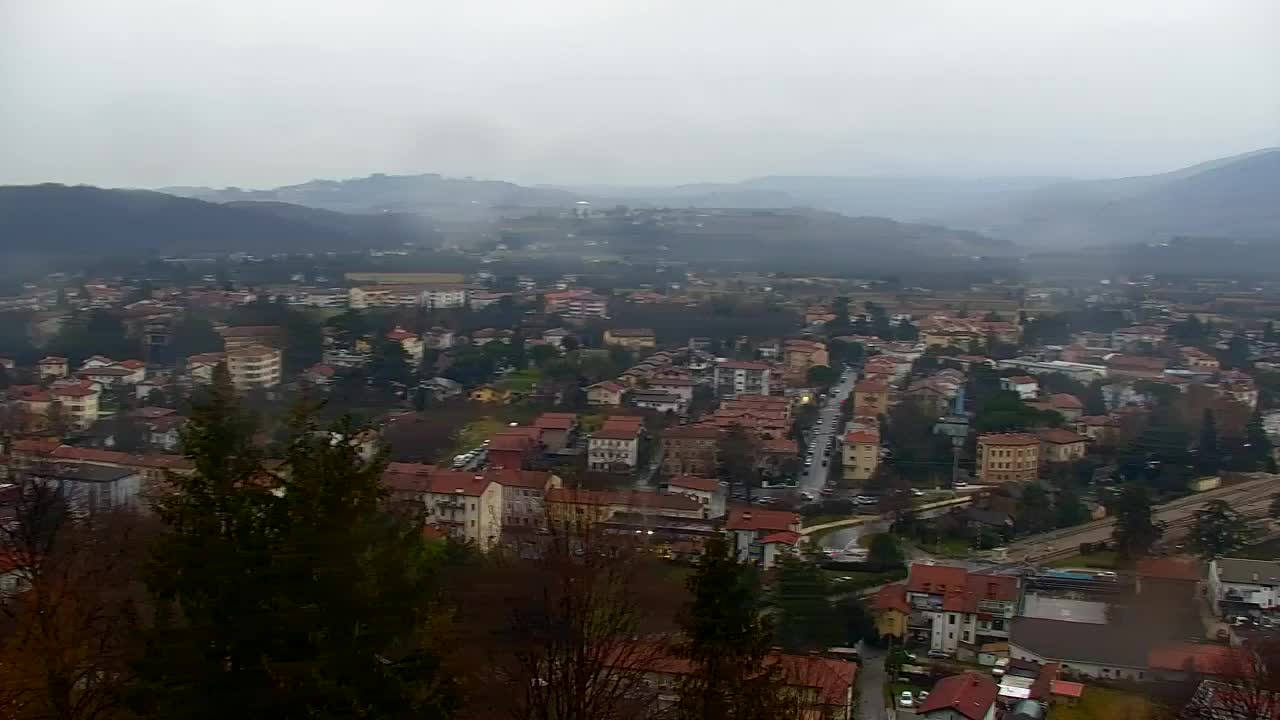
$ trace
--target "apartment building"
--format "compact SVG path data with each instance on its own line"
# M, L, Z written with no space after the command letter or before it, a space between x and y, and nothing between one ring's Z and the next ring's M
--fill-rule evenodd
M555 292L549 292L543 295L547 314L559 314L569 319L606 318L607 312L608 298L586 290L572 289Z
M992 433L979 436L977 443L978 480L985 483L998 483L1036 480L1039 472L1041 443L1037 436L1025 433Z
M842 450L842 475L845 480L864 481L871 479L878 468L880 457L880 437L878 433L870 430L857 430L846 434Z
M652 329L644 328L616 328L604 330L603 341L606 345L612 345L634 350L650 349L656 347L656 335Z
M407 356L410 366L415 368L421 363L425 347L423 339L414 333L404 330L401 326L397 326L386 334L386 338L401 345Z
M724 360L717 363L713 371L713 379L716 392L720 397L733 398L740 394L769 395L771 391L772 377L772 366L766 362L748 361Z
M889 406L889 386L884 383L872 381L863 381L855 384L853 396L854 413L858 415L877 416L887 414Z
M287 342L285 330L278 326L235 326L222 328L219 332L224 342L224 350L228 352L248 347L263 346L278 348L283 348Z
M629 472L635 469L638 462L640 437L643 431L643 424L609 420L598 430L590 435L588 441L588 469L595 471L618 472Z
M232 385L238 390L275 387L280 384L282 376L282 351L272 347L258 345L240 348L226 353L226 362Z
M782 351L783 361L787 368L794 371L805 371L814 366L829 366L829 355L827 347L824 343L806 340L787 340L783 345Z
M67 358L56 356L48 356L40 359L37 363L39 379L56 378L65 377L69 371Z
M906 600L912 611L907 623L909 634L919 642L927 643L930 649L953 653L963 647L974 651L985 643L1008 641L1019 593L1018 579L1014 577L972 573L964 568L916 563L911 566L906 588Z
M1088 438L1084 436L1063 428L1043 429L1037 433L1041 443L1040 454L1040 461L1045 464L1064 463L1073 462L1085 457Z
M500 538L504 510L502 487L488 476L469 472L437 469L433 466L409 463L392 463L383 474L384 483L391 489L393 500L412 512L420 512L427 525L438 529L455 539L472 543L481 550L489 550L497 544Z
M708 477L715 475L718 468L717 455L718 443L721 433L717 428L700 426L683 426L671 428L663 432L661 439L663 473L670 477L686 475Z
M77 383L55 383L49 390L49 396L52 402L59 405L69 426L79 429L87 428L98 420L100 392L95 384L87 381Z
M755 564L767 569L776 563L778 549L786 543L775 542L782 539L790 540L791 536L799 533L801 526L799 515L793 512L750 509L731 509L725 524L725 531L729 534L734 552L739 561Z
M1274 612L1280 605L1280 561L1268 560L1256 560L1226 557L1213 559L1209 564L1208 583L1212 599L1220 616L1246 616L1257 617Z

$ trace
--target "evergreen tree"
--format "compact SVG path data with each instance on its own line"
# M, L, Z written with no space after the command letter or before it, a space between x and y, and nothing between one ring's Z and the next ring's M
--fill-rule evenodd
M1197 455L1197 469L1204 474L1216 474L1220 468L1221 462L1221 456L1215 416L1212 409L1206 408L1203 413Z
M379 338L375 343L366 371L371 382L379 387L405 387L412 379L412 370L407 353L399 342L385 338Z
M1024 486L1015 517L1015 524L1020 533L1035 534L1045 532L1052 528L1054 517L1048 494L1043 487L1036 483L1031 483Z
M1249 456L1252 461L1252 469L1257 470L1261 469L1273 473L1277 471L1276 465L1272 451L1272 444L1263 423L1260 407L1255 409L1246 425L1245 430Z
M902 567L905 562L905 557L896 537L889 533L878 533L871 538L868 549L868 565L879 572L890 570Z
M1162 536L1164 531L1163 524L1153 519L1151 499L1144 485L1131 483L1121 491L1114 508L1116 523L1113 530L1113 535L1120 557L1129 562L1149 554L1151 549Z
M1225 500L1211 500L1201 509L1196 511L1195 518L1189 537L1190 545L1196 552L1206 559L1228 555L1248 545L1257 535L1244 516L1235 510Z
M843 642L843 633L834 609L828 598L830 589L821 569L810 559L788 554L783 556L778 564L774 598L775 612L774 629L778 644L789 652L804 652L825 648Z
M751 583L750 568L737 562L725 538L715 536L706 542L703 555L687 583L692 598L682 621L683 636L676 653L690 664L691 671L682 680L674 716L680 720L774 720L794 715L790 699L783 689L784 682L779 665L767 662L773 634L768 623L758 614L758 599Z
M1088 510L1074 486L1068 486L1059 492L1055 504L1054 510L1055 526L1059 528L1071 527L1088 521L1090 517Z

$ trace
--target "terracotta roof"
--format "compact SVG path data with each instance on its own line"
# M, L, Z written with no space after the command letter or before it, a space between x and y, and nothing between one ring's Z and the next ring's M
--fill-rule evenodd
M73 397L86 397L90 395L96 395L97 391L91 388L87 388L82 386L64 386L50 388L50 394L56 397L60 396Z
M417 337L414 333L407 331L402 328L397 326L396 328L386 333L386 338L391 340L400 341L408 339L412 339Z
M719 485L718 481L714 479L687 475L679 475L668 479L667 484L671 486L696 490L706 492L715 492L719 489Z
M911 564L907 586L907 591L934 594L944 594L949 591L962 592L966 585L968 574L966 568L941 565L931 565L920 563Z
M528 436L523 434L496 434L490 437L490 443L487 448L491 451L516 451L523 452L527 451L532 447L533 443L532 439Z
M725 361L718 364L718 367L729 369L758 370L762 371L771 369L771 366L767 363L756 361Z
M1119 425L1119 420L1108 415L1089 415L1078 418L1077 422L1082 423L1088 426L1099 427L1111 427Z
M1073 395L1061 393L1050 395L1049 399L1050 403L1053 407L1067 409L1083 409L1083 404L1078 398Z
M625 390L626 386L620 383L611 380L607 380L595 384L588 387L588 390L595 388L602 389L611 392L621 392Z
M1037 379L1031 376L1014 376L1012 377L1006 378L1009 383L1016 384L1038 384Z
M615 428L603 428L589 435L591 439L632 440L637 440L639 436L639 429L630 427L624 428L613 427Z
M964 673L940 679L934 686L924 704L915 710L917 714L925 714L941 710L949 710L958 714L969 720L983 720L998 695L998 685L989 677L975 673Z
M550 417L543 415L535 419L534 424L535 427L544 429L563 430L571 429L576 423L576 418L554 417Z
M853 444L878 444L880 440L879 434L871 431L861 430L848 433L845 437L845 442Z
M1042 430L1037 433L1041 441L1053 444L1068 444L1088 441L1086 437L1062 428L1052 428Z
M883 587L875 594L873 607L878 610L895 610L909 615L911 608L906 599L906 586L901 584L891 584Z
M855 393L885 393L888 389L887 385L877 382L865 381L857 383L854 387Z
M126 368L125 367L96 367L84 370L78 371L76 375L83 376L96 376L125 377L134 375L136 371Z
M987 433L979 436L978 443L984 445L1009 446L1018 446L1039 445L1039 439L1034 435L1023 433Z
M798 445L796 441L784 438L771 438L761 442L760 448L761 452L772 454L794 454L798 453Z
M1058 680L1053 680L1050 684L1050 690L1051 694L1066 697L1078 698L1082 696L1085 686L1083 683Z
M1161 557L1142 558L1136 563L1135 572L1139 577L1196 582L1200 580L1200 572L1198 563L1195 559L1187 558Z
M145 364L142 360L130 359L129 360L125 360L119 363L123 367L134 370L145 368Z
M791 531L773 532L760 540L760 544L782 544L794 546L799 540L801 536L797 532Z
M654 330L647 328L613 328L608 331L611 337L651 337L655 335Z
M432 493L458 495L480 497L493 481L485 476L470 472L437 469L427 475L425 490Z
M787 531L800 524L799 516L794 512L750 509L732 509L725 525L726 530L762 530L774 532Z
M1228 646L1187 643L1153 648L1148 654L1147 664L1151 669L1174 671L1190 671L1202 674L1217 675L1231 675L1234 667L1238 667L1236 650Z
M663 439L718 439L721 433L719 429L713 427L699 426L681 426L668 429L662 433Z
M486 472L487 476L495 482L506 487L516 487L541 490L546 488L552 477L552 473L543 471L521 470L509 468L493 469Z
M49 364L67 364L67 359L63 357L53 356L47 356L36 363L40 365Z

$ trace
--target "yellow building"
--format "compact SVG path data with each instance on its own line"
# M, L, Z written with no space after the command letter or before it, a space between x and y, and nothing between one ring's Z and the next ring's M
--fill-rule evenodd
M887 414L889 403L889 388L887 384L871 381L866 381L855 384L854 391L854 415L864 415L875 416Z
M261 345L253 345L226 352L227 368L233 385L239 390L274 387L282 381L282 350Z
M882 637L892 637L900 640L906 637L911 610L906 598L906 587L901 584L893 584L882 587L875 596L872 610L878 634Z
M863 481L871 479L877 470L880 458L880 438L878 433L865 430L857 430L846 435L842 452L842 462L843 478L847 480Z
M1040 458L1040 439L1034 435L1023 433L993 433L979 436L977 443L978 480L985 483L996 483L1034 480L1038 477Z
M510 394L508 391L488 385L484 385L476 388L471 391L468 396L469 400L475 402L493 403L504 402L509 398Z
M633 350L648 349L656 347L656 335L652 329L642 328L616 328L606 330L603 335L603 340L606 345L613 345Z

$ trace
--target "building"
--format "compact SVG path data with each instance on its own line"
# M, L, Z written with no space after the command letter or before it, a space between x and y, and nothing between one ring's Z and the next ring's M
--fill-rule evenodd
M710 478L686 475L679 475L668 479L667 484L667 490L670 494L681 495L694 499L704 507L704 517L711 518L723 516L725 509L725 503L724 494L718 480Z
M630 391L628 397L630 404L636 407L648 409L661 413L680 414L685 408L685 404L679 395L660 390L636 388Z
M38 360L37 365L39 378L42 380L49 378L59 378L64 377L69 373L68 362L67 358L56 356L48 356Z
M603 342L607 345L612 345L634 350L653 349L656 345L656 335L652 329L644 328L614 328L605 330L603 334Z
M786 532L797 533L801 530L800 516L793 512L750 509L733 509L729 513L724 530L729 534L734 552L739 561L753 563L766 569L772 566L775 559L771 553L766 553L766 545L763 541L773 534Z
M60 406L65 420L70 427L81 429L88 427L98 420L100 392L95 384L87 382L63 385L55 384L49 388L50 401Z
M887 414L889 406L889 387L883 383L871 381L858 382L854 387L853 401L854 415L878 416Z
M688 475L706 477L714 476L718 469L717 453L720 431L715 427L692 426L681 426L671 428L663 432L660 443L662 448L662 472L669 476Z
M502 507L501 524L504 529L515 528L540 528L545 526L546 518L545 498L548 490L561 487L561 478L549 472L509 469L486 471L485 475L500 486Z
M143 476L136 470L131 468L69 462L42 462L25 470L33 481L57 488L72 507L81 512L91 514L131 508L138 504L143 485Z
M1038 477L1040 458L1040 439L1034 435L1023 433L995 433L980 435L977 441L977 452L978 478L980 482L989 483L1017 482L1034 480Z
M252 346L265 346L275 348L283 348L287 342L287 336L284 328L277 326L234 326L222 328L219 332L224 342L224 350L228 352Z
M674 494L638 491L597 491L554 488L546 492L547 511L551 521L571 525L602 523L621 517L702 519L707 509L698 501L683 494Z
M771 393L772 380L771 376L772 368L768 363L753 361L743 361L727 360L718 362L714 367L713 376L714 386L718 396L732 398L740 394L767 395Z
M934 685L928 696L915 712L916 716L934 720L994 720L996 716L996 701L999 689L996 683L990 676L970 672L943 678Z
M1018 617L1013 620L1009 648L1010 659L1030 661L1041 664L1059 663L1064 671L1075 677L1143 681L1152 679L1148 664L1149 644L1124 628L1109 624L1027 617Z
M446 350L452 348L455 344L455 335L453 331L448 328L438 327L433 327L424 334L423 339L424 348L436 350Z
M1032 376L1014 376L1001 379L1001 384L1003 389L1017 393L1020 399L1025 400L1033 400L1038 396L1039 390L1039 384L1037 379Z
M870 430L856 430L845 435L842 451L842 468L844 480L863 481L870 480L874 475L878 467L880 459L880 438L878 433Z
M641 426L625 427L618 426L610 427L610 422L603 427L590 435L588 441L588 469L595 471L618 472L629 472L635 469L638 462Z
M872 604L872 611L878 634L882 637L893 638L900 642L906 637L911 608L906 599L906 586L896 583L883 586L876 594Z
M386 334L386 338L393 342L399 343L404 350L411 368L417 368L423 357L425 344L422 338L398 326Z
M786 340L783 345L782 351L783 361L788 370L803 372L815 366L829 366L830 362L827 346L821 342L806 340Z
M1007 641L1019 596L1018 579L1014 577L971 573L964 568L916 563L911 566L906 589L906 600L913 610L908 622L908 631L918 642L927 642L929 649L952 653L962 650L973 656L983 644Z
M608 380L587 387L587 399L589 404L616 407L621 405L626 386L616 381Z
M548 292L543 296L547 314L559 314L568 319L580 320L592 318L607 318L608 298L586 290L571 289L557 292Z
M1209 565L1208 582L1212 600L1219 615L1224 617L1235 616L1259 617L1270 613L1280 606L1280 561L1233 558L1214 558Z
M552 451L566 448L576 434L578 426L577 414L571 413L556 413L543 413L534 420L534 427L542 430L542 442L547 449Z
M394 463L384 472L384 481L391 489L394 499L421 512L426 524L442 531L455 539L472 543L481 550L489 550L497 544L500 538L504 506L501 486L485 475L469 472L437 469L433 466L404 463Z
M283 354L281 350L271 347L259 345L250 345L226 352L226 361L232 384L238 390L245 390L275 387L281 383L283 367Z
M1037 433L1040 441L1040 462L1047 464L1075 462L1085 457L1088 438L1066 429L1060 428L1043 429Z

